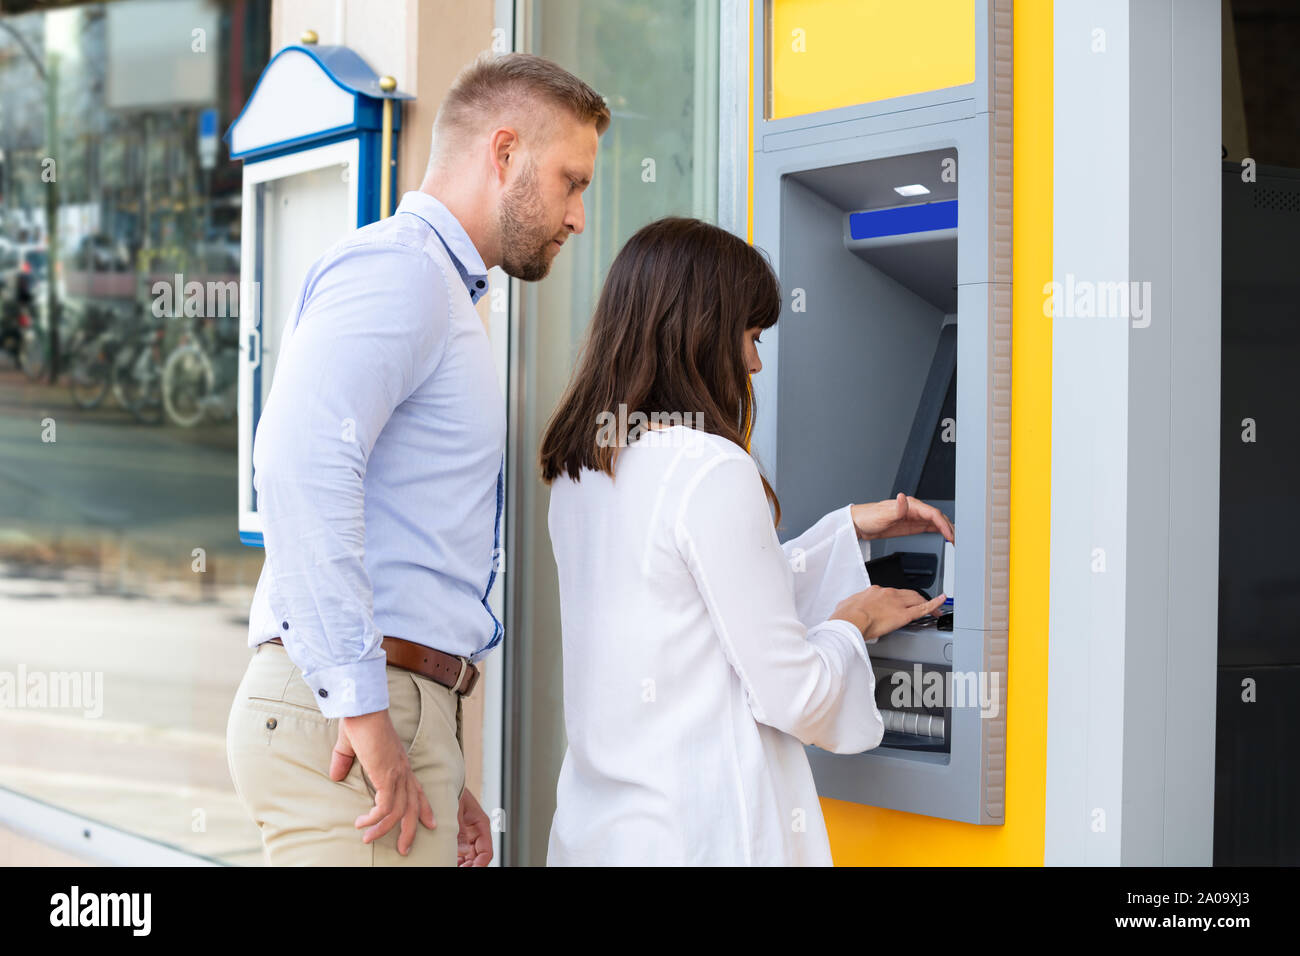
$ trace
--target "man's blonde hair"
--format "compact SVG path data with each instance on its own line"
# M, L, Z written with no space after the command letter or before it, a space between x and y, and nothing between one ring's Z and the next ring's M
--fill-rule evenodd
M611 115L604 99L587 84L552 61L532 54L511 53L503 55L484 54L460 72L443 100L435 117L429 168L433 169L441 162L465 147L471 136L491 124L505 121L521 125L535 132L543 142L551 134L549 110L536 108L540 105L564 111L583 123L594 123L598 135L607 130Z

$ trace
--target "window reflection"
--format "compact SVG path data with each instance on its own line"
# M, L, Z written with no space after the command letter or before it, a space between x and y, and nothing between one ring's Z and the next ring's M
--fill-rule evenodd
M231 862L259 863L259 836L234 798L224 754L225 717L246 663L247 612L263 552L239 545L236 532L236 435L232 388L237 339L241 168L215 136L229 128L269 58L270 1L126 0L0 18L0 589L0 786L156 840Z

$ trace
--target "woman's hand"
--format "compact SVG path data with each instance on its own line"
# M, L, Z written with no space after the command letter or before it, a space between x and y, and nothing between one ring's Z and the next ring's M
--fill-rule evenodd
M912 497L900 493L896 499L872 503L851 505L851 512L858 537L864 540L879 539L931 532L939 532L947 541L955 543L953 529L947 517L935 507Z
M871 641L890 633L928 614L939 616L946 597L943 593L928 602L914 590L887 588L874 585L841 601L830 619L848 620L861 631L865 640Z

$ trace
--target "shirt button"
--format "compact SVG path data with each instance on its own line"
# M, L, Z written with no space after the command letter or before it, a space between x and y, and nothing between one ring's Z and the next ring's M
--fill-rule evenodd
M325 688L321 688L318 693L321 698L328 698L328 692Z
M476 287L480 289L485 288L485 282L482 280L476 280Z
M267 719L266 726L268 730L272 730L276 729L277 725L277 721L274 717Z
M289 626L289 624L287 621L283 621L281 626L283 630L288 630Z

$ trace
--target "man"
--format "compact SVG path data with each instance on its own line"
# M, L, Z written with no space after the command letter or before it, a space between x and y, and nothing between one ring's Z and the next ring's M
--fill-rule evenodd
M349 235L313 264L304 281L255 439L252 461L267 554L250 613L250 646L256 649L230 712L227 742L231 773L240 799L261 830L267 861L274 865L486 865L492 854L489 821L464 782L460 699L478 679L476 665L501 639L503 628L487 606L498 557L505 419L488 338L473 305L486 291L490 266L529 282L545 277L564 240L584 229L583 190L593 175L597 144L611 117L602 99L590 86L543 58L514 54L478 60L459 75L435 118L431 159L420 190L406 194L393 216Z

